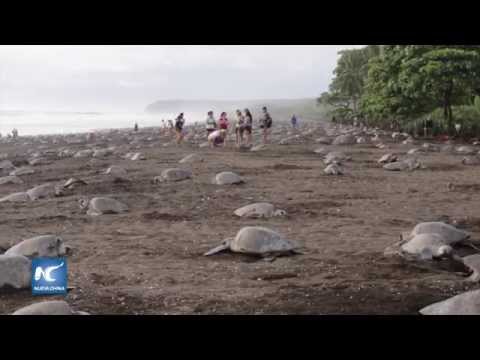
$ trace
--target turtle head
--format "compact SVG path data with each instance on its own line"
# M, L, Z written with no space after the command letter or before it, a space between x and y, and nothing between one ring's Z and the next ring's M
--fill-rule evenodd
M82 198L78 200L79 205L82 210L86 210L87 209L89 204L89 200L86 198Z
M443 245L438 248L437 252L435 257L439 258L452 257L453 255L453 250L451 246L447 245Z
M274 216L286 216L286 214L287 214L285 210L278 209L274 211Z
M210 256L226 250L230 249L230 245L233 238L228 238L224 240L223 240L221 244L205 253L204 252L204 256Z

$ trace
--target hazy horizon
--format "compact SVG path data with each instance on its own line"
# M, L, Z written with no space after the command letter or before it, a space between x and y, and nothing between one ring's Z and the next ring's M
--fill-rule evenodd
M224 101L271 100L315 98L327 89L332 77L339 50L362 45L272 46L214 46L206 45L184 46L130 46L98 45L90 46L2 45L0 49L0 111L63 112L142 113L149 104L159 100L201 100Z

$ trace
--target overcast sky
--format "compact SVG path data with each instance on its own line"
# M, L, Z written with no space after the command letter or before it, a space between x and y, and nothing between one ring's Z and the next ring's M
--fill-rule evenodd
M162 99L264 99L314 97L327 89L337 58L337 52L345 48L362 47L357 45L277 46L82 46L0 46L0 110L119 111L142 111L149 103Z

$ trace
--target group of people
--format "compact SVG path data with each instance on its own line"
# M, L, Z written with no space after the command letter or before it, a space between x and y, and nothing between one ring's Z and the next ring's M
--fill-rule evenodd
M7 138L14 138L14 139L18 138L18 131L15 127L11 132L11 134L7 134ZM2 135L0 132L0 137L1 139Z
M252 145L252 135L254 124L252 113L247 107L243 112L240 110L236 110L235 115L235 121L231 128L226 112L222 112L216 121L213 111L209 111L205 122L207 141L211 147L226 146L229 129L233 128L235 135L235 143L237 147L244 145ZM168 120L168 130L171 134L175 133L177 146L181 144L184 138L185 134L184 128L185 124L185 120L184 113L180 113L175 120ZM266 107L262 107L262 115L259 121L259 127L262 131L263 143L268 143L268 136L273 125L273 121ZM291 120L292 128L296 129L298 125L298 120L294 114ZM163 131L167 130L167 122L162 120ZM135 131L138 131L138 125L135 123Z
M217 122L215 119L213 111L209 111L207 115L206 123L207 139L211 147L220 146L226 146L229 126L229 123L226 112L222 112ZM244 109L243 114L241 110L236 110L236 118L234 124L235 140L236 146L247 145L252 145L253 117L249 109ZM266 107L263 107L263 115L260 121L260 127L263 132L263 142L267 144L269 131L272 126L273 121Z

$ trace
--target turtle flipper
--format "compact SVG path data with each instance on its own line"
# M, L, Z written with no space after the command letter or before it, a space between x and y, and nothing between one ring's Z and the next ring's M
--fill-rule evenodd
M204 252L204 256L210 256L218 253L229 249L230 248L229 241L227 240L225 240L218 246L212 249L205 253Z

